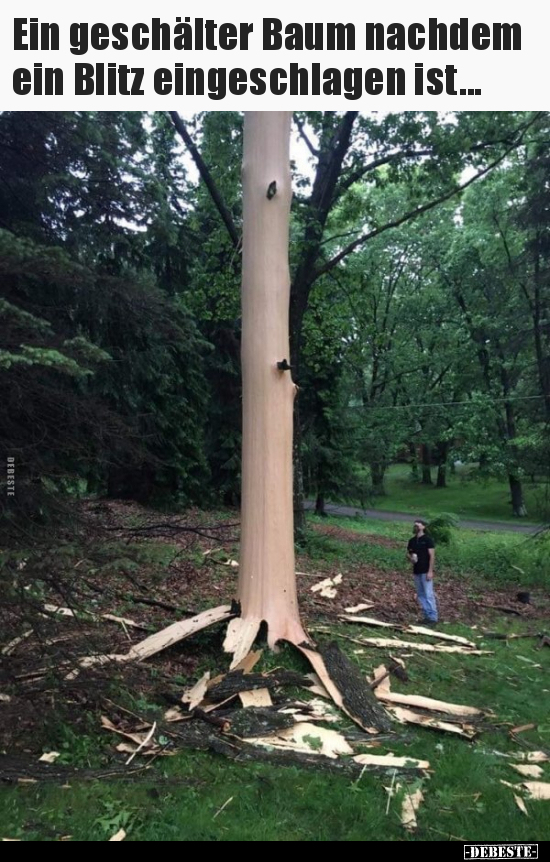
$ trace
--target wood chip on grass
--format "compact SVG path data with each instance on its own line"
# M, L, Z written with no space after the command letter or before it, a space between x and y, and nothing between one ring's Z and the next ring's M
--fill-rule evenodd
M156 722L154 722L151 728L143 740L133 752L126 762L126 766L128 766L132 763L136 756L142 752L152 741L157 727Z
M546 801L550 800L550 783L538 781L523 781L520 785L514 784L500 778L500 783L505 786L510 788L515 791L525 790L527 793L529 798L533 800L541 800Z
M30 629L20 636L14 639L1 649L0 655L4 656L8 656L12 654L18 646L22 643L34 633L34 629Z
M543 769L539 766L535 764L509 764L517 772L524 777L537 779L543 776Z
M455 704L427 697L410 694L400 694L385 690L380 685L375 691L376 697L385 703L394 704L434 711L440 713L445 713L458 718L472 719L482 717L484 713L480 709L460 704Z
M361 612L365 610L369 610L376 605L374 604L376 603L368 601L370 602L364 602L359 604L355 606L345 608L346 614L356 614Z
M181 699L183 705L187 705L189 711L193 710L202 703L206 695L208 683L210 679L210 672L207 671L196 684L185 691L184 692Z
M336 587L342 583L343 577L341 573L332 578L327 578L310 587L311 591L315 593L319 592L319 595L325 598L335 599L337 592Z
M514 727L509 731L511 735L516 735L527 731L537 729L537 723L529 723L523 725Z
M52 764L61 756L60 752L51 752L45 753L39 758L39 762L50 764Z
M409 706L441 713L445 713L459 718L470 719L479 718L484 715L483 711L477 708L459 704L455 704L419 695L395 693L391 691L391 679L385 665L380 665L374 670L373 680L370 684L377 698L385 703Z
M368 625L368 626L388 628L396 628L395 624L382 621L369 617L349 615L349 614L339 615L338 619L345 622Z
M448 641L472 648L476 648L477 644L461 636L455 635L421 626L410 625L404 630L406 634L417 634Z
M425 627L412 625L406 626L396 623L390 623L370 617L351 615L347 613L338 617L342 622L361 624L374 627L391 628L397 629L406 634L420 635L430 637L439 640L449 641L470 648L476 648L476 644L461 636L449 634Z
M541 763L549 761L550 757L545 751L509 752L502 752L494 749L490 750L478 749L475 751L480 754L491 755L528 763Z
M430 644L415 642L411 642L390 638L368 638L358 639L346 638L362 646L371 646L386 649L401 649L450 654L453 653L465 655L493 655L492 651L467 648L463 646L456 645Z
M473 726L466 724L457 724L436 719L428 715L417 713L412 710L399 707L390 707L389 710L396 720L404 724L414 724L435 730L448 732L471 739L476 735L476 730Z
M213 820L214 820L226 809L229 804L233 801L234 797L233 796L229 798L228 798L225 803L221 806L215 814L214 813Z
M527 790L529 797L534 800L550 800L550 783L537 781L527 781L522 783L523 787Z
M340 755L353 755L353 750L342 734L330 729L323 728L307 722L303 722L268 736L247 738L243 740L249 744L270 748L287 750L305 754L316 754L335 759Z
M266 707L271 707L273 704L269 690L266 688L247 691L243 691L239 693L239 698L243 707L243 708Z
M150 732L150 728L144 733L126 732L116 727L106 716L101 716L101 725L103 729L107 730L135 743L138 746L148 747L152 748L154 744L151 737L147 738Z
M417 821L416 814L424 798L421 788L411 792L405 787L405 793L402 804L401 813L401 821L403 826L407 831L412 832L417 829Z
M527 751L505 756L513 757L514 759L531 763L540 763L549 761L550 757L546 752L542 751Z
M381 693L389 693L391 684L389 672L385 665L381 665L374 670L372 682L370 680L370 687L375 693L376 697L381 698Z
M430 766L429 761L406 757L399 757L392 754L382 755L361 754L353 757L354 762L364 766L375 766L398 770L403 768L424 771L429 770Z
M113 622L120 625L124 627L145 630L149 627L148 626L140 623L138 623L131 619L120 617L116 615L110 614L102 614L101 619L108 621Z
M524 800L519 796L515 794L514 795L514 799L517 806L526 816L529 816L527 808L526 808Z

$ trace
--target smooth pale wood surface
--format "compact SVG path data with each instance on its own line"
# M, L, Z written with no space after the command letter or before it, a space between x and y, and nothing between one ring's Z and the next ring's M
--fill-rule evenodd
M231 606L222 606L217 608L207 610L190 619L175 623L135 645L126 656L124 660L143 660L155 654L209 626L229 619L231 615Z
M375 691L376 696L381 700L387 703L393 703L446 713L453 716L464 718L480 717L483 713L480 709L463 705L451 703L417 695L412 695L381 691L377 688Z
M361 640L348 638L354 642L366 646L371 646L388 649L397 649L416 650L428 652L455 653L466 655L488 655L493 654L491 651L467 648L462 646L456 645L429 644L418 642L411 642L398 639L384 638L362 638Z
M268 627L268 643L272 648L279 639L297 644L308 640L299 618L296 584L293 527L293 471L292 467L293 407L296 389L289 371L279 371L277 363L290 358L289 329L290 276L288 260L290 207L292 194L289 156L291 112L245 112L243 170L242 371L243 391L243 430L241 543L238 596L242 610L242 624L235 622L225 647L242 660L251 644L251 625L258 627L264 620ZM276 193L269 199L267 193L271 183L276 183Z
M239 697L242 704L243 708L260 707L271 707L273 704L269 690L267 688L263 689L258 689L250 691L244 691L239 693Z
M402 824L407 831L415 831L417 827L417 823L416 814L424 798L422 791L418 789L411 793L407 789L402 803L401 816L401 820Z
M430 768L429 761L406 757L399 757L392 754L382 755L361 754L353 757L354 762L358 763L365 766L381 766L390 768L393 767L397 769L405 767L414 768L421 770L426 770Z
M441 721L426 715L417 713L412 710L399 707L390 707L391 714L401 723L407 723L416 724L456 734L471 739L475 734L475 729L468 725L462 724L455 724L451 722Z

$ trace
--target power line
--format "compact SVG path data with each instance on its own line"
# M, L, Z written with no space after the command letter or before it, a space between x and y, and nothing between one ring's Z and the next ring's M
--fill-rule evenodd
M533 400L539 400L545 397L541 395L535 395L533 396L513 396L502 398L496 398L486 399L485 402L475 402L471 400L459 401L435 402L415 404L397 405L374 406L366 405L348 405L346 409L379 410L404 410L414 408L423 408L443 406L443 407L456 406L483 406L484 403L505 403L514 401Z

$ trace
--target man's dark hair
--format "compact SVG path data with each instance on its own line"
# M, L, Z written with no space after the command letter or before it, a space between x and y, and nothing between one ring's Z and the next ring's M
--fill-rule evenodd
M425 528L428 527L428 523L425 519L421 518L416 518L415 521L415 523L421 523Z

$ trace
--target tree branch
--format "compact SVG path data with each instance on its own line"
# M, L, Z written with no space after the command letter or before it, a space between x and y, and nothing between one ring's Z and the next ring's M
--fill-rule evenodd
M194 143L183 121L178 112L168 112L171 119L176 130L182 139L196 166L226 227L233 245L236 249L240 247L240 237L230 212L225 205L209 170L200 153Z
M336 190L335 197L337 198L352 185L368 173L399 158L419 158L434 155L432 150L427 149L417 151L401 150L391 154L380 157L364 165L351 173L341 182Z
M319 156L319 151L313 144L310 140L304 128L304 123L294 114L294 120L298 129L300 136L306 144L311 154L315 157Z
M465 182L454 187L443 195L432 201L404 214L399 218L369 232L346 246L343 250L314 273L311 282L315 281L322 275L328 272L336 266L346 257L369 240L392 228L395 228L427 212L462 192L479 179L487 174L504 161L509 154L519 146L527 129L525 127L519 141L515 141L504 153L486 167L477 172L474 176Z

